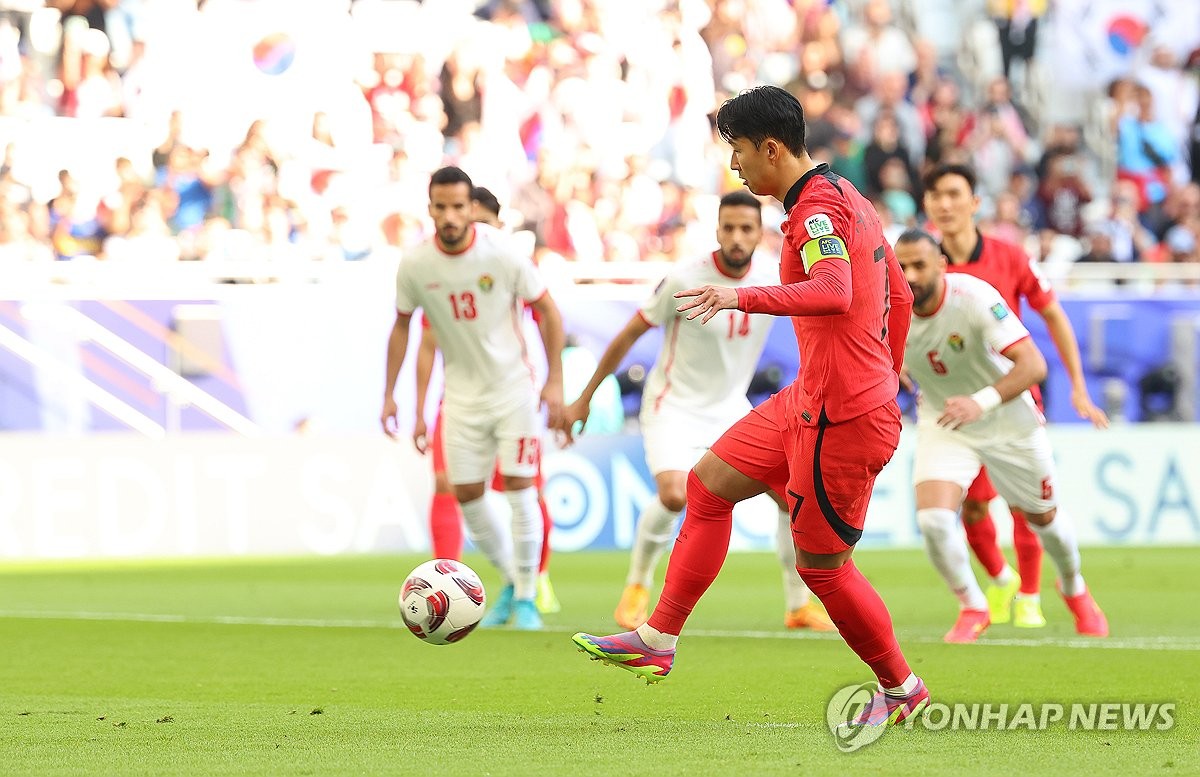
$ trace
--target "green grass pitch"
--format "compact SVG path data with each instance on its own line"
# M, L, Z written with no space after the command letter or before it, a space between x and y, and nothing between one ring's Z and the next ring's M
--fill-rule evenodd
M404 575L423 558L412 556L35 566L9 564L0 574L0 772L6 774L286 774L543 775L876 774L1200 774L1200 619L1196 619L1199 549L1158 549L1084 549L1085 573L1113 628L1110 641L1078 640L1047 571L1044 607L1050 625L1034 632L994 625L977 646L940 643L957 607L919 551L862 552L858 563L886 598L905 652L938 701L950 703L1143 702L1176 704L1175 727L1167 731L1073 731L1060 724L1043 731L894 730L854 754L839 753L825 721L826 702L838 688L870 679L869 673L836 635L795 636L783 632L778 565L768 554L734 554L691 620L670 678L655 686L587 660L568 640L576 629L608 633L628 557L623 553L558 554L551 574L565 610L548 618L545 632L477 631L457 646L433 647L420 642L401 627L395 598ZM491 591L496 579L479 556L470 558Z

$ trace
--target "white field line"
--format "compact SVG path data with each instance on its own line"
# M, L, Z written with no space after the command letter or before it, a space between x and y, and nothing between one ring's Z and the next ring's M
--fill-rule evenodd
M198 616L177 614L83 611L47 611L0 610L0 619L21 619L202 624L308 628L353 629L405 629L400 619L332 619L283 618L251 616L218 615ZM1080 649L1150 650L1188 652L1200 652L1200 637L1157 636L1097 639L1080 637L1012 638L994 638L986 635L976 644L980 646L1031 647L1050 647ZM807 632L710 630L697 629L685 631L685 637L700 637L793 640L839 640L836 634ZM900 640L904 643L942 643L938 637L907 636ZM550 628L545 633L574 633L569 630Z

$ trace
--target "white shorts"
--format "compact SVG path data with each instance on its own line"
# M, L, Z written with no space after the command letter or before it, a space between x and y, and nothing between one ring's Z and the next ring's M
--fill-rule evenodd
M704 454L728 428L738 421L745 413L731 414L726 418L701 418L687 412L664 406L657 412L643 410L639 418L646 463L651 474L656 476L660 473L670 471L688 472L697 464ZM749 413L750 407L748 402L744 411Z
M543 427L539 412L539 399L530 393L493 408L465 410L444 405L442 418L443 428L443 444L448 478L451 484L460 485L490 482L497 463L501 474L514 477L534 477L537 472L541 451Z
M918 433L913 469L913 482L945 481L959 485L965 493L978 474L981 466L986 466L990 478L997 491L1011 507L1034 514L1046 513L1056 506L1054 491L1055 468L1052 451L1045 428L1040 426L1025 436L1013 438L975 438L932 424L918 425Z

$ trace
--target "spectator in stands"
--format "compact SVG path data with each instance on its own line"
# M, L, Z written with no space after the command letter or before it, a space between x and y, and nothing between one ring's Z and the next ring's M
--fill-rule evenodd
M204 170L204 164L210 154L204 150L196 150L184 145L176 145L171 150L166 165L156 176L156 188L166 195L164 201L167 205L168 220L174 233L178 234L198 229L208 215L213 202L213 187L219 180L217 175Z
M923 158L925 151L925 137L920 116L914 106L905 99L907 81L903 73L891 71L882 74L875 83L871 93L859 99L854 107L867 133L859 136L867 142L875 124L876 118L885 111L890 112L897 123L901 140L907 152L915 158Z
M806 107L811 151L876 200L896 226L909 222L918 172L932 162L974 162L993 226L1009 232L1047 225L1046 256L1074 255L1088 197L1126 200L1128 191L1099 176L1099 156L1088 153L1081 126L1056 123L1044 128L1044 147L1036 148L1034 119L1013 100L1007 78L961 70L917 4L915 18L894 19L895 0L862 0L837 5L823 0L716 0L688 5L532 0L490 2L475 16L442 3L432 25L424 8L358 71L326 84L334 95L352 91L352 105L325 98L296 112L313 118L312 133L275 113L271 146L259 124L238 144L212 102L197 98L205 79L277 79L282 94L297 71L259 78L248 57L190 74L186 95L178 89L189 62L163 47L160 29L185 30L228 4L165 4L155 26L137 24L137 4L110 0L49 0L64 13L61 53L36 49L43 36L27 36L27 10L41 0L0 0L0 109L9 125L53 114L136 117L122 140L131 142L178 105L200 106L195 114L172 113L166 134L153 150L101 142L97 154L127 155L139 169L150 155L156 171L152 205L124 173L113 183L106 161L92 165L67 219L62 201L54 209L59 248L76 250L61 234L77 214L87 222L88 200L104 195L96 216L110 241L156 231L157 213L169 220L189 258L209 249L245 255L271 250L320 257L334 234L350 229L354 255L368 250L363 242L400 248L426 233L425 186L429 172L454 157L509 198L524 225L538 234L538 248L571 259L672 258L697 227L679 204L702 201L740 186L705 116L723 97L760 80L790 85ZM1186 176L1183 147L1193 133L1193 170L1200 170L1199 90L1183 69L1200 67L1200 52L1190 58L1147 40L1107 107L1122 180L1135 191L1133 214L1118 202L1106 217L1117 260L1167 258L1167 231L1197 218L1199 192L1170 184ZM54 180L40 150L0 186L20 200L0 213L10 243L27 235L51 245L44 194ZM1046 0L990 0L988 7L999 24L1006 71L1031 54ZM369 24L348 34L369 46L376 42ZM351 12L389 13L386 4L352 4ZM1051 77L1036 104L1055 100L1057 85ZM364 139L342 129L361 113ZM940 50L913 36L910 26L939 41ZM1130 79L1143 80L1152 96L1147 100ZM296 4L296 14L308 14L320 4ZM201 145L214 151L207 158L190 149ZM471 28L467 39L448 33ZM1104 133L1087 126L1089 140Z
M866 194L871 195L883 192L885 188L881 176L884 166L890 161L898 161L906 172L912 170L912 161L908 150L901 141L899 129L895 116L889 111L882 111L876 117L871 140L864 152L864 161L867 178ZM909 183L906 189L911 189L911 172L909 172Z
M1170 166L1176 158L1175 141L1171 129L1155 116L1152 94L1145 86L1138 84L1133 87L1132 100L1128 100L1121 107L1122 112L1117 124L1117 176L1119 180L1130 181L1136 185L1138 213L1143 213L1160 205L1166 197L1171 181Z
M861 23L851 23L842 34L842 48L848 68L860 84L869 84L885 74L898 76L906 82L909 75L917 68L916 52L908 35L893 23L892 8L889 0L867 0Z
M1092 195L1079 174L1077 155L1065 152L1058 152L1044 159L1043 178L1037 192L1037 200L1044 215L1044 224L1054 231L1074 237L1080 237L1083 232L1082 208L1092 200Z
M1036 49L1038 25L1038 20L1047 11L1047 0L989 0L988 4L989 10L997 26L1000 44L1004 78L1009 78L1013 62L1028 63L1034 56Z
M1120 261L1116 255L1114 245L1115 244L1113 226L1109 220L1090 225L1087 231L1087 251L1075 261L1083 263L1115 263Z
M106 235L124 236L130 231L133 207L146 196L146 186L134 169L132 161L124 157L120 157L115 161L116 186L107 193L101 200L98 211L100 220Z

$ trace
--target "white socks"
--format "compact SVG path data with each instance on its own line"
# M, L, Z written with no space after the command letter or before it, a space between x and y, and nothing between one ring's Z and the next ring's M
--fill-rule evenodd
M459 502L462 512L468 535L472 542L488 559L501 575L505 585L514 581L515 573L513 562L512 534L499 525L499 520L494 511L489 508L486 495L469 502Z
M779 509L776 543L777 554L781 565L786 612L791 612L803 607L809 603L811 594L807 586L801 579L797 570L797 562L789 512Z
M926 508L917 511L917 520L924 539L928 556L951 590L959 600L962 609L988 610L987 602L971 567L967 544L959 526L958 516L955 511L943 508Z
M513 563L515 567L514 584L514 599L519 600L534 600L536 592L537 576L543 537L543 529L541 513L538 505L536 488L531 487L518 490L511 490L504 492L512 510Z
M994 584L1001 587L1009 585L1014 579L1016 572L1010 564L1006 562L1001 572L992 578Z
M919 680L913 673L910 673L900 686L893 688L881 688L887 696L898 698L907 696L916 690Z
M1073 523L1060 506L1053 520L1046 526L1040 526L1029 520L1029 526L1036 532L1046 551L1050 556L1058 571L1063 594L1067 596L1075 596L1086 592L1086 585L1081 574L1081 560Z
M653 650L660 651L673 650L677 647L678 635L669 634L658 630L648 625L648 623L642 625L637 628L636 632L646 645Z
M668 510L657 497L644 506L638 521L626 585L641 585L647 588L651 588L654 572L661 557L674 537L676 521L680 513Z

